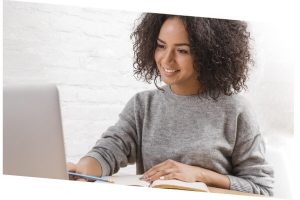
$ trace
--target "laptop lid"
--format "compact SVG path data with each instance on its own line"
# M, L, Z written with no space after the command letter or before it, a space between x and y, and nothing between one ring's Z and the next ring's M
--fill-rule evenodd
M58 90L56 85L34 85L4 86L3 92L3 174L60 179L68 179L66 167L64 144Z

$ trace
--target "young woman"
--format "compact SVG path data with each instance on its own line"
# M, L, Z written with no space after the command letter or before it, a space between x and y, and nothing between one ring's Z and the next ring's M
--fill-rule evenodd
M137 174L143 174L144 178L151 180L160 179L176 179L189 182L201 181L210 186L266 195L272 195L273 181L273 169L265 160L265 146L258 126L245 99L236 94L246 87L245 82L248 75L248 67L251 60L249 48L249 36L246 23L241 21L157 14L144 14L139 24L133 33L135 58L134 66L136 75L148 82L153 80L158 89L154 90L141 92L132 97L120 114L118 122L107 130L97 142L95 146L76 164L68 163L68 170L96 176L112 175L122 167L135 163L137 167ZM166 84L160 88L157 84L158 78Z

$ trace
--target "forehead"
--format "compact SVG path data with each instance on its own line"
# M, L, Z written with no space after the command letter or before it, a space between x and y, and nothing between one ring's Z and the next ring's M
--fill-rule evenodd
M166 40L171 39L184 40L184 42L188 42L188 34L186 30L185 26L183 22L180 18L176 17L171 17L173 18L168 18L163 24L160 30L159 37L161 39Z

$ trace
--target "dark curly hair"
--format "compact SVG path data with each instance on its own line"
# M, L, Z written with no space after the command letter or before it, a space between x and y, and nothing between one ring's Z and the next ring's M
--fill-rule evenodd
M145 13L137 20L140 20L130 38L134 40L133 48L134 52L134 74L137 79L142 79L150 84L153 79L157 88L161 89L157 84L157 79L161 79L154 57L155 52L157 45L157 39L162 25L168 18L177 17L182 20L186 28L188 34L191 52L194 62L194 67L198 74L198 79L202 87L202 92L206 94L214 99L218 98L220 94L231 95L247 88L245 83L248 76L249 64L254 62L251 58L249 43L250 34L247 30L247 23L243 21L185 16L149 13Z

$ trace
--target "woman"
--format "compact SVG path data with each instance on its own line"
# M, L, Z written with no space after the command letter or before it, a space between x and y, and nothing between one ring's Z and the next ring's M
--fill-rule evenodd
M246 87L245 82L248 75L248 65L251 60L249 50L249 36L246 23L239 21L157 14L145 14L133 33L135 58L134 66L137 77L149 82L153 80L158 89L154 90L141 92L132 97L119 116L118 122L107 130L97 142L95 146L75 165L69 162L68 170L96 176L112 175L122 167L135 163L137 167L137 174L143 174L144 178L149 180L162 179L176 179L189 182L201 181L210 186L266 195L272 195L273 183L273 169L266 161L264 156L265 148L263 140L257 124L246 101L237 93ZM166 85L161 87L157 86L157 79L162 80Z

